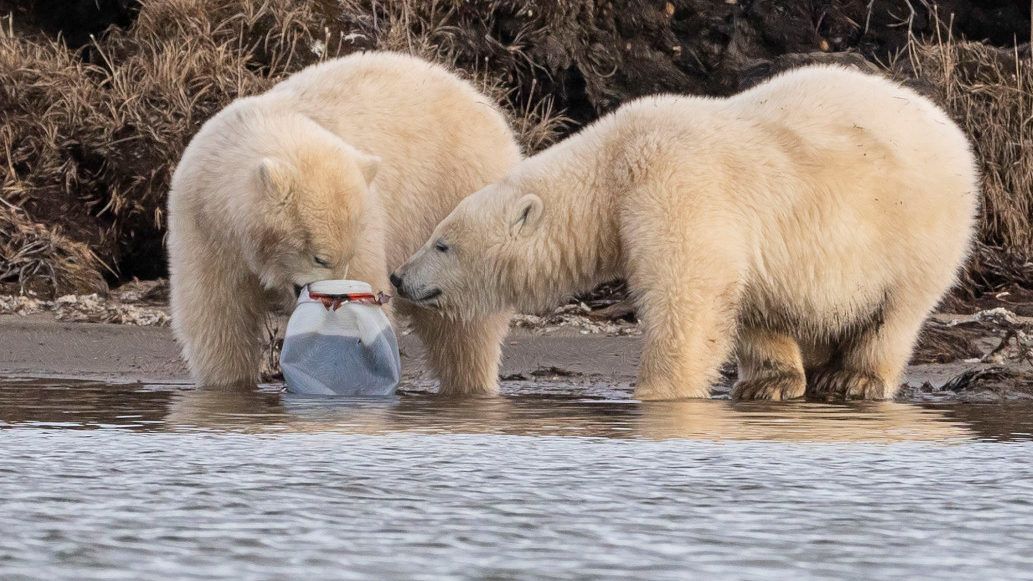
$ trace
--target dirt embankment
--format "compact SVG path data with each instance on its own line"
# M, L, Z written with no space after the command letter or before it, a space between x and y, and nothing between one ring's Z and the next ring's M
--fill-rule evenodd
M32 289L44 294L105 291L108 283L163 275L164 201L174 162L202 122L237 96L259 92L282 77L320 59L367 49L405 50L452 64L476 78L506 105L528 151L534 151L631 98L661 91L714 95L731 94L784 68L814 61L836 61L886 71L917 84L944 105L970 133L984 162L986 200L980 243L966 287L972 296L1033 280L1033 89L1028 48L1013 49L1029 40L1029 3L994 0L828 0L784 3L737 0L607 1L603 0L426 2L398 0L67 0L0 0L0 15L10 15L0 37L0 284L10 290Z

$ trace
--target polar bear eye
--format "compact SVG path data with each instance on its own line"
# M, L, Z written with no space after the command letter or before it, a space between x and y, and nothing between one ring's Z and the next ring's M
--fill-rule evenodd
M438 252L444 253L448 251L450 247L444 241L439 239L435 242L434 247Z
M320 256L313 256L313 261L319 266L325 268L330 268L331 265L329 260Z

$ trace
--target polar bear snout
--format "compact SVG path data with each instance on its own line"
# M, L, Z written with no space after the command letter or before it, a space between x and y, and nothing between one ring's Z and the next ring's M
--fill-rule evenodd
M405 282L398 270L390 274L389 279L390 282L399 297L408 300L412 300L412 294L409 289L405 286Z
M429 288L425 285L413 285L408 282L401 270L391 273L389 279L392 285L396 290L398 296L411 302L424 306L433 306L433 301L441 295L443 291L439 288Z

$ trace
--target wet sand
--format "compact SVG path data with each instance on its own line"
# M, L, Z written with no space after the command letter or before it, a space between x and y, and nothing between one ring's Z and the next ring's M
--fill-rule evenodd
M59 322L47 313L27 316L0 315L0 375L27 377L79 378L118 382L172 383L189 382L189 374L180 357L171 329L160 327L143 327L98 323ZM551 377L591 377L629 384L633 381L641 350L640 337L613 337L597 335L581 335L574 331L560 330L547 336L536 335L526 330L514 329L506 341L501 376L516 380L524 376L546 381ZM405 378L419 383L427 373L421 363L422 348L414 335L399 336L399 342Z
M190 383L189 375L179 356L179 351L169 328L57 321L49 313L25 316L0 315L0 375L10 377L76 378L110 382L167 383ZM501 375L505 384L563 384L567 386L587 385L612 389L616 398L630 397L642 348L642 336L614 336L580 333L577 329L557 328L544 333L519 328L512 330L505 343ZM965 373L986 372L994 367L985 363L956 361L950 363L913 365L909 367L901 400L951 400L991 401L1003 399L1025 399L1033 396L1033 376L1020 369L1020 377L992 383L987 377L963 389L941 389L944 385ZM422 349L415 336L404 334L399 339L403 368L403 389L414 391L434 390L434 385L421 362ZM727 376L714 390L716 396L726 395L732 378Z

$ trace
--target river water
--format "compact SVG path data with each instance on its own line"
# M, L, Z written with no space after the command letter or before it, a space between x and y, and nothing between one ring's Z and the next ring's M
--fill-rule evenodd
M839 406L815 404L737 404L720 400L657 404L629 403L626 394L528 386L507 388L507 397L456 403L413 394L386 400L347 400L298 397L268 390L229 394L192 391L181 385L108 385L88 382L0 380L0 579L381 579L810 578L876 579L881 578L1030 579L1033 571L1033 405L1020 402L988 405L875 403Z

